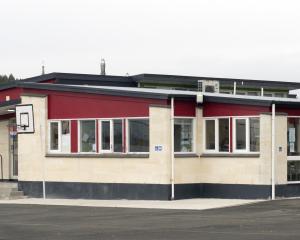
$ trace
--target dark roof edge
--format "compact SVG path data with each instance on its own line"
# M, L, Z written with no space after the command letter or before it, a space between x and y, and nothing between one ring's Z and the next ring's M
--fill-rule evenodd
M0 107L5 107L15 105L21 103L21 99L19 98L20 99L16 99L8 101L7 101L0 103Z
M54 84L50 84L42 83L44 84L32 83L21 83L20 86L24 88L31 89L51 90L54 91L73 92L80 93L99 94L110 95L119 96L130 97L145 98L156 99L160 99L165 100L169 98L169 95L165 94L155 93L135 92L123 90L105 89L90 88L86 87L76 86L70 86Z

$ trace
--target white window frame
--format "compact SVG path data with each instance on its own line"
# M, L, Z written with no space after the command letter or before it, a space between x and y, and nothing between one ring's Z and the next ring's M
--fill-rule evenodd
M96 125L98 120L96 119L79 119L77 120L78 132L78 142L77 140L78 148L78 153L81 154L97 154L97 148L94 150L96 151L90 152L82 152L81 149L81 126L80 122L83 121L94 121L95 123L95 146L97 146L98 142L97 144L97 127Z
M260 124L260 117L258 116L253 116L249 117L244 116L242 117L234 117L232 118L233 124L233 132L232 130L233 138L233 153L244 153L255 154L259 154L260 152L261 151L256 152L252 151L250 151L250 118L258 118ZM236 120L238 120L239 119L245 119L246 121L246 148L244 149L236 149ZM259 137L259 141L261 142L261 140ZM261 137L261 133L260 131L260 135Z
M67 120L64 119L60 120L49 120L48 123L48 152L51 153L70 153L71 151L71 124L70 120ZM62 121L68 121L69 123L70 138L69 149L70 150L62 152ZM56 150L52 150L51 147L51 123L58 123L58 149Z
M174 117L174 126L175 124L175 120L178 119L191 119L192 121L192 151L190 152L174 152L174 154L196 154L196 135L195 137L196 133L196 120L195 122L196 117Z
M129 117L131 118L126 118L125 122L126 126L126 153L133 154L149 154L151 145L150 144L150 119L147 117ZM148 120L149 122L149 151L147 152L130 152L130 145L129 128L129 121L132 120Z
M203 134L203 143L204 143L203 147L204 153L216 153L225 154L230 153L230 146L231 138L230 134L231 130L230 117L226 117L212 117L204 118L204 122L203 127L204 125ZM229 147L228 151L224 151L220 152L219 149L219 119L228 119L229 123L228 140L229 138ZM208 120L214 120L215 124L215 149L206 149L206 121Z
M113 151L114 144L113 141L113 120L111 119L102 119L98 121L98 138L99 144L98 148L100 153L112 153ZM110 149L108 150L102 149L102 123L105 122L109 122L110 126Z

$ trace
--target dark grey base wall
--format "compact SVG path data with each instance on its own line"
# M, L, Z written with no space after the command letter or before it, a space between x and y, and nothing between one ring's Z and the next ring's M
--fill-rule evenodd
M67 182L46 182L46 192L47 198L63 198L76 199L80 198L85 199L121 199L144 200L167 200L170 195L170 185L156 184L127 184L119 183L89 183ZM42 197L43 193L42 182L26 181L19 181L19 190L23 191L25 195L35 197Z
M65 182L46 182L46 192L47 198L63 198L76 199L80 198L85 199L121 199L144 200L169 200L171 196L171 185L157 184L140 184L106 183L87 183ZM271 197L271 186L267 185L226 184L216 184L201 183L197 184L175 184L175 199L201 198L248 199L266 199ZM42 182L30 181L19 181L19 190L23 191L25 195L32 197L42 197L43 191L42 186ZM276 197L291 197L300 196L300 184L295 184L291 185L276 185Z

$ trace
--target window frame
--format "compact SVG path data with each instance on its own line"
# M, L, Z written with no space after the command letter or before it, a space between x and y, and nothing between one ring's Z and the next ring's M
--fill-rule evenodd
M124 126L127 130L126 123L126 119L124 118L102 118L98 120L98 146L99 152L100 154L105 153L114 153L121 154L126 153L126 149L124 149L124 133L125 133L127 137L127 133L124 132ZM116 120L121 120L122 126L122 151L120 152L115 152L114 149L114 121ZM102 147L102 122L106 122L104 121L108 122L109 120L110 124L110 150L103 150Z
M68 119L54 120L50 119L49 121L48 119L48 148L47 148L49 153L71 153L71 121ZM67 151L62 151L62 121L66 121L69 122L69 129L70 135L69 150ZM56 150L52 150L51 147L51 123L58 123L58 149Z
M150 142L150 118L148 117L129 117L125 119L126 136L126 153L131 154L149 154L151 150L150 147L151 147ZM149 151L147 152L133 152L129 151L130 149L130 145L129 128L129 121L132 120L148 120L149 122Z
M291 161L300 161L300 155L298 156L288 156L287 154L287 166L285 167L288 167L288 162ZM300 182L300 181L288 181L288 171L287 174L287 184L299 184ZM287 120L290 118L299 118L300 120L300 116L289 116L288 115ZM288 130L288 124L287 126L287 132ZM287 152L288 154L288 151Z
M82 152L81 149L81 121L94 121L95 123L95 146L97 146L98 142L97 144L97 122L100 120L96 119L77 119L78 136L77 142L78 148L78 149L77 153L80 154L97 154L97 148L94 150L96 151L88 152Z
M175 120L178 119L191 119L192 121L192 151L190 152L176 152L174 151L174 154L196 154L196 121L196 117L186 117L182 116L184 117L178 116L179 117L174 116L174 124L175 126ZM175 138L174 140L174 148L175 150ZM174 128L174 127L173 125L173 130ZM174 139L174 136L173 137Z
M231 139L231 133L230 135L231 130L230 117L225 116L221 116L219 117L205 117L203 127L204 125L203 134L203 149L204 153L216 153L225 154L230 153L230 151L231 145L230 147ZM220 152L219 149L219 119L228 119L229 123L228 140L229 138L229 147L228 151L224 151ZM214 120L215 126L215 149L206 149L206 121L208 120Z
M232 117L232 121L233 121L232 125L233 129L232 134L233 141L232 142L233 147L232 149L233 153L239 153L254 154L258 154L261 152L259 151L250 151L250 118L258 118L259 120L259 125L260 123L260 117L258 116L240 116L238 117ZM246 121L246 148L244 149L236 149L236 120L238 120L239 119L245 119ZM259 140L261 144L261 138L260 140L261 134L261 130L259 133Z

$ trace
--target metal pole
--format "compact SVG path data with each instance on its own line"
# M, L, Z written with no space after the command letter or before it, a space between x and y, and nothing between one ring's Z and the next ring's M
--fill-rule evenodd
M175 196L174 181L175 174L174 161L174 99L172 96L171 101L171 200L174 200Z
M271 175L272 193L272 200L274 200L276 195L275 192L275 156L276 158L275 153L275 104L272 104L272 148L271 165Z

